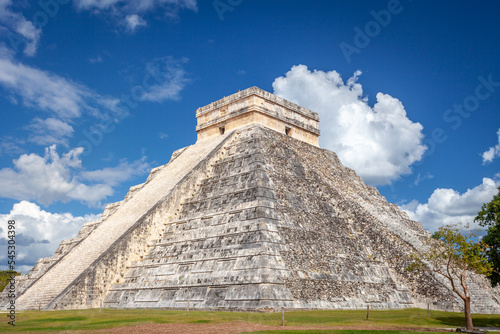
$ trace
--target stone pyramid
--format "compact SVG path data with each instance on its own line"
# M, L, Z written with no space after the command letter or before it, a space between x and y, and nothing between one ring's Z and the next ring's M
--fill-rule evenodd
M198 141L194 145L175 151L168 164L153 169L145 183L132 187L123 201L108 205L99 221L85 224L76 238L62 242L53 257L40 259L30 273L19 279L17 309L70 309L103 307L120 308L186 308L243 310L364 308L368 305L374 308L426 307L429 301L439 310L460 310L463 302L453 296L446 281L429 274L411 274L405 271L408 264L406 255L412 250L422 248L422 238L428 234L419 223L411 220L394 205L387 202L375 188L368 186L350 169L343 166L335 154L318 146L318 114L255 87L252 87L198 109ZM500 296L483 276L474 276L470 282L474 312L500 313Z

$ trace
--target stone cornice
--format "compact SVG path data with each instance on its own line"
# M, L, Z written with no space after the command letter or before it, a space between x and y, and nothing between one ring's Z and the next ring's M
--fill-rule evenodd
M319 117L317 113L270 93L259 88L255 86L225 97L206 106L197 109L196 113L196 117L197 117L231 103L253 95L258 96L271 102L282 106L286 108L302 115L305 117L318 121L319 121Z
M320 135L320 130L312 126L304 124L292 118L287 117L281 115L266 108L263 108L259 106L253 106L249 107L242 108L234 112L218 118L214 120L208 121L195 127L197 132L204 129L214 125L223 123L230 119L243 114L251 112L258 112L280 120L286 123L303 129L307 131L315 134Z

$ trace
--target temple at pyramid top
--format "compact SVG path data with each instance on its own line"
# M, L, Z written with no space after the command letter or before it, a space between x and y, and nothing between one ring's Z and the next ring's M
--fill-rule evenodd
M198 141L222 135L227 132L251 124L260 124L281 133L315 146L319 146L318 141L319 133L319 114L272 94L257 87L250 87L196 110Z

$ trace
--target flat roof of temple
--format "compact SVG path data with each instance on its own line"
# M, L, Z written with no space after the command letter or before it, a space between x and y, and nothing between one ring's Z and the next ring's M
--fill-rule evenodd
M203 107L198 108L196 112L196 117L198 117L213 110L229 104L252 95L258 96L271 102L282 106L300 114L304 116L314 120L319 121L319 117L318 114L308 109L273 94L254 86L238 92L211 103Z

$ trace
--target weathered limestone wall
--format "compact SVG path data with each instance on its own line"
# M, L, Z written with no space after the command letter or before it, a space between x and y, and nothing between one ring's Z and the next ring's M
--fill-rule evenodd
M422 247L422 238L428 234L419 223L411 221L394 205L388 203L375 188L367 186L353 171L343 166L335 154L277 132L259 124L254 124L214 138L218 142L202 141L195 145L212 145L211 152L198 156L183 156L197 151L188 147L175 152L169 162L197 161L170 190L159 190L155 204L61 292L46 305L46 309L106 307L131 308L181 308L214 309L259 310L286 308L303 309L365 308L368 304L373 308L425 307L428 301L434 302L434 309L461 310L461 301L454 297L446 281L427 273L408 273L405 269L409 265L408 252ZM474 312L500 313L499 292L492 290L484 277L475 275L470 282ZM108 206L101 219L113 219L128 202L141 200L142 189L158 182L158 175L165 175L171 166L165 165L152 170L145 183L131 188L124 200ZM89 238L96 230L91 225L82 227L81 236ZM66 254L71 253L71 242L61 244L59 251Z
M83 225L75 238L61 241L53 256L40 258L27 274L19 276L16 282L16 288L18 296L22 294L40 278L46 273L74 248L81 242L105 220L117 210L119 206L128 200L132 194L141 188L145 184L142 184L137 186L131 187L123 201L107 204L99 220L87 222ZM0 294L0 305L5 305L8 301L7 292L5 291ZM165 166L160 166L152 170L148 179L155 173Z
M124 281L125 274L133 262L144 258L149 249L162 234L166 223L178 215L180 204L184 197L195 189L201 178L205 176L207 166L210 160L215 158L211 156L200 160L196 167L185 177L179 183L167 197L152 209L139 221L132 227L128 233L115 242L112 248L104 254L72 285L48 306L49 309L65 309L94 308L103 305L104 300L109 297L111 287ZM162 166L152 170L146 182L154 182L154 177L158 175L159 168L166 167ZM170 163L176 159L186 149L182 149L173 153ZM131 191L135 193L138 187L132 187Z
M334 153L319 149L270 131L264 131L263 145L267 164L278 202L277 211L282 225L278 228L290 250L282 254L287 267L292 269L292 276L285 280L295 299L316 307L335 308L363 308L368 304L376 308L424 307L429 300L437 309L460 310L463 302L453 295L447 282L436 276L425 273L409 273L405 270L409 264L408 253L423 246L420 239L428 234L419 223L411 221L395 206L387 202L375 188L368 186L351 170L341 165ZM473 312L500 313L498 292L493 291L485 278L475 275L470 284L473 296L479 296L473 302Z
M428 273L410 274L405 269L409 264L407 253L421 244L420 240L426 233L420 224L411 221L394 206L386 202L376 189L365 185L353 171L342 166L334 154L269 130L259 125L237 129L238 138L223 145L195 189L182 200L178 216L166 222L164 233L151 246L143 259L132 262L120 283L110 286L104 305L108 307L151 307L184 308L189 301L191 308L255 310L287 308L303 309L364 308L368 304L375 308L425 307L429 300L438 309L460 310L461 302L454 298L445 282ZM500 312L500 304L480 276L471 285L476 300L473 307L476 312Z
M218 308L251 310L271 308L291 302L292 296L284 286L282 277L287 275L278 253L287 247L282 243L275 226L277 218L273 212L275 200L267 178L258 138L254 138L255 132L250 129L239 129L234 140L223 146L205 171L204 179L200 181L195 191L184 199L178 217L166 223L164 233L143 259L132 264L125 276L124 282L111 287L105 305L109 307L157 307L184 308L189 301L191 308L214 309Z
M121 236L129 231L153 206L162 201L162 197L170 193L181 180L208 154L222 141L228 136L221 136L209 142L199 143L188 148L177 158L163 169L153 178L154 182L147 183L138 190L131 189L138 192L128 200L123 202L112 215L104 221L86 238L81 242L31 286L24 294L19 295L16 301L17 308L26 309L36 308L40 305L45 308L56 298L62 294L82 275L112 247Z
M16 285L17 295L22 294L40 278L51 268L55 265L67 254L90 234L93 230L99 226L107 212L109 205L108 205L99 220L88 222L84 224L76 237L74 238L62 241L56 250L53 256L40 258L33 267L27 274L19 276L16 280ZM7 291L3 291L0 295L0 305L6 305L9 301Z

